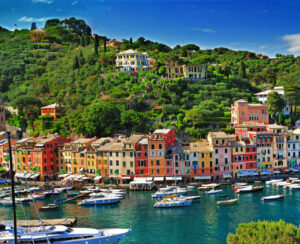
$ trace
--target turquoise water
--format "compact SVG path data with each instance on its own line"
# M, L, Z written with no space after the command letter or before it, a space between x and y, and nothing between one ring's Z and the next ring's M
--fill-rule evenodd
M98 228L115 228L117 227L132 228L132 232L124 239L123 244L136 243L170 243L174 244L181 243L224 243L228 232L233 232L239 223L255 220L276 220L283 219L288 222L298 225L300 224L300 191L294 192L280 188L264 186L264 190L261 192L241 194L238 203L234 205L220 206L214 204L219 197L212 195L206 195L198 191L192 191L193 196L198 194L202 197L199 202L195 202L189 207L174 209L157 209L153 207L154 201L151 197L151 192L129 192L124 200L118 204L107 206L80 207L75 203L62 204L58 210L45 212L41 212L42 218L50 218L77 217L79 226ZM263 202L260 198L266 195L273 195L275 194L285 194L284 200L280 201ZM12 212L10 207L0 207L0 215L4 218L12 218ZM32 204L24 204L25 212L32 218L37 218ZM228 194L233 198L235 193L230 186L222 186L224 193ZM19 219L24 219L23 209L18 205L17 215ZM37 205L40 206L44 204L38 200Z

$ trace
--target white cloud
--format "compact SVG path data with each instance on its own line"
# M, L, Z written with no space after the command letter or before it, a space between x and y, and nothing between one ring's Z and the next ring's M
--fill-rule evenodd
M23 22L43 22L47 20L48 19L50 18L44 17L39 18L29 17L24 16L20 18L19 17L18 21Z
M206 33L214 33L217 31L207 28L194 27L189 29L192 31L200 31Z
M53 0L32 0L33 3L40 3L51 4L55 1Z
M72 6L73 5L79 4L77 3L80 1L76 0L72 2Z
M287 50L288 52L296 54L300 53L300 33L298 34L296 34L286 35L281 38L288 43L289 47Z

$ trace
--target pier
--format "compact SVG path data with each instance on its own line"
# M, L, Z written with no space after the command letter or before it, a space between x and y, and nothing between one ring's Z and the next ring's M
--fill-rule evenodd
M75 226L77 222L77 218L75 217L76 218L72 218L54 219L46 219L42 220L44 225L46 226L53 225L64 225L70 227ZM41 224L40 220L18 220L17 222L18 226L27 227L37 227L41 225Z

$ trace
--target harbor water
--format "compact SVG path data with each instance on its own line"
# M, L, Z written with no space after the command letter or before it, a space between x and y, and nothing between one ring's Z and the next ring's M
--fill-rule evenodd
M74 203L61 204L59 209L55 210L40 212L41 216L46 219L53 218L59 218L78 217L78 222L77 226L97 228L131 228L132 232L122 241L123 244L136 243L146 243L170 243L174 244L185 243L225 243L227 234L234 231L239 223L260 220L277 220L282 219L288 222L296 225L300 225L300 191L293 191L264 185L263 191L259 192L240 194L238 203L233 205L216 205L216 200L226 200L216 195L206 195L201 191L196 190L191 192L191 195L201 195L201 200L192 204L191 206L182 208L158 209L153 207L155 200L151 198L151 192L127 192L126 198L117 204L105 206L96 206L82 207ZM22 205L18 204L17 213L19 219L37 219L33 203L26 203ZM12 219L12 209L8 206L0 206L0 214L3 219ZM262 202L261 196L284 194L285 198L279 201ZM236 197L233 189L229 186L221 186L224 192L221 194L228 194L230 199ZM55 197L42 201L37 201L37 207L41 206L48 202L53 202Z

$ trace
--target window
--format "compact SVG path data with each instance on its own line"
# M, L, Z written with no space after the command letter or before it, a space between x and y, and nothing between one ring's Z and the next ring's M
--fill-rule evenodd
M159 144L159 149L162 149L162 144Z
M119 160L116 160L116 166L119 166Z
M113 164L113 161L111 159L110 161L110 166L114 165Z
M202 168L204 168L205 164L203 160L201 164Z
M112 152L109 152L109 155L112 156Z
M126 167L126 161L123 161L123 167Z
M194 152L193 155L193 157L197 157L197 153Z
M215 149L215 154L218 154L218 149Z
M225 153L228 153L228 149L226 147L225 149Z
M124 153L123 151L122 156L125 157L126 155L125 151Z
M133 152L130 152L130 157L133 157Z
M218 158L215 159L215 164L218 164Z
M160 169L156 169L156 173L159 174L160 174Z
M210 154L210 158L212 158L212 153L210 152L209 156Z
M160 160L156 160L156 165L159 166L160 164Z
M130 167L133 167L133 161L130 161Z
M153 144L151 144L151 149L155 149L155 145Z
M150 151L150 156L156 156L156 152L154 151Z

